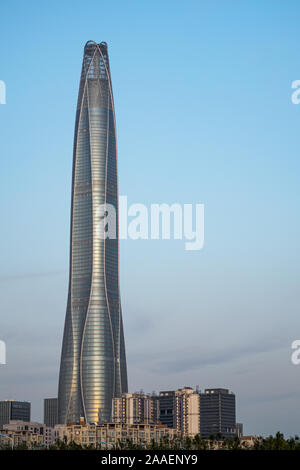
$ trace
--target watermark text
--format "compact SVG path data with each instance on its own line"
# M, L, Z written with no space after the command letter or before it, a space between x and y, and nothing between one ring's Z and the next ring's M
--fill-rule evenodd
M146 240L150 239L153 240L185 240L185 250L189 251L202 250L204 243L204 204L184 204L174 203L170 205L165 203L157 204L158 203L151 204L149 208L145 205L141 203L135 203L128 206L127 196L120 196L119 201L119 239ZM117 235L117 215L115 205L106 203L108 204L101 204L97 207L96 220L96 234L99 239L116 239Z

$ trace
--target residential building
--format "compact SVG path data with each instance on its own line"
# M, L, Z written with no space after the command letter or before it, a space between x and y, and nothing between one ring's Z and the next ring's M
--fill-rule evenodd
M161 391L158 398L159 402L159 421L163 424L167 425L170 429L175 427L175 391Z
M25 443L29 444L29 448L33 444L47 447L54 443L56 437L55 433L54 428L45 425L37 422L27 422L19 420L12 420L8 424L3 425L3 432L5 435L14 439L14 446L22 445L20 444Z
M104 449L110 449L120 442L124 444L129 440L133 443L143 446L150 445L152 441L158 443L162 440L172 441L176 435L175 431L163 425L151 424L134 424L112 423L105 423L101 425L89 424L82 425L71 423L67 425L59 425L55 426L55 431L58 438L68 443L73 442L83 446L91 445L95 447L100 447Z
M139 423L149 424L151 423L159 423L159 401L157 395L150 395L142 393L126 393L119 397L113 398L113 403L112 410L113 408L112 421L114 422L130 424Z
M189 387L185 387L181 389L178 389L175 393L175 408L174 412L175 422L175 428L177 433L186 436L193 437L197 434L200 434L200 394Z
M0 435L0 447L8 447L12 449L23 446L26 446L27 449L35 449L40 448L44 446L44 438L42 435L23 430L24 431L17 431L11 430L4 433Z
M263 438L261 436L255 435L250 435L248 436L241 436L240 440L241 440L242 447L246 449L250 449L254 447L256 443L261 443Z

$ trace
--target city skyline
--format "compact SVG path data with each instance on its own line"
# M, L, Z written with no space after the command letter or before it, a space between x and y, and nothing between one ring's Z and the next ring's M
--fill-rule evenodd
M300 121L300 106L292 102L293 84L300 76L300 59L295 52L299 34L298 15L300 8L298 2L197 2L114 2L102 5L92 0L87 9L82 3L63 1L45 5L31 0L16 7L7 3L1 7L0 55L1 61L0 80L6 83L6 104L0 104L1 146L1 195L3 223L1 234L1 338L7 345L7 365L0 365L0 398L31 401L33 419L41 420L43 397L56 397L68 281L70 191L72 168L72 148L80 56L83 45L89 37L107 41L111 60L115 104L117 111L119 194L149 207L153 203L205 204L205 243L202 251L186 252L180 240L121 240L120 245L120 279L130 390L170 390L188 385L201 388L224 387L234 391L237 398L237 420L244 423L245 434L270 434L279 429L287 435L299 433L299 367L291 362L292 344L299 332L299 179L300 169L298 136ZM13 37L18 46L12 60Z

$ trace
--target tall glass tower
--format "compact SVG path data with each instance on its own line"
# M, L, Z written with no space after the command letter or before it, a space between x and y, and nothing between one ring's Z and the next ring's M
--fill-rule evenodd
M82 416L87 422L100 423L111 420L112 397L117 397L127 390L127 372L119 286L118 193L116 131L114 107L107 44L103 42L98 44L90 40L85 46L77 105L74 140L71 215L69 289L61 358L58 398L58 423L77 422ZM116 212L116 237L109 239L99 235L99 207L103 204L113 205Z

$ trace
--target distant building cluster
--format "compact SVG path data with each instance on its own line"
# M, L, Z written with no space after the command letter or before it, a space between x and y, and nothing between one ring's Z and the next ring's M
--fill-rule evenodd
M113 398L113 421L126 424L141 423L161 423L171 428L175 429L177 434L193 437L197 434L204 438L208 438L212 435L220 434L227 438L233 438L240 430L236 423L236 410L235 395L227 389L207 389L202 393L189 387L185 387L174 391L162 391L157 395L148 395L140 393L125 393L119 398Z
M68 443L73 442L82 446L86 445L101 446L101 448L109 449L117 444L118 442L125 443L129 440L134 444L145 445L149 445L153 441L160 444L161 440L168 441L172 441L176 435L175 430L163 425L155 424L126 424L113 422L100 425L80 423L78 424L70 423L66 425L59 425L55 426L56 437L62 441L64 440Z
M106 448L111 448L118 442L125 442L129 440L134 444L147 445L153 442L159 442L163 439L169 441L175 438L193 437L198 435L203 439L209 439L213 436L224 438L242 437L242 425L236 422L236 408L235 395L227 389L220 388L200 390L186 387L176 390L162 391L158 394L148 394L141 392L123 394L117 398L113 398L111 422L86 423L83 417L79 422L72 422L61 425L58 421L58 398L45 398L44 403L44 423L30 422L30 402L0 401L0 421L1 425L0 442L14 447L24 444L29 448L41 446L47 447L59 440L68 443L73 442L80 445L91 445Z

